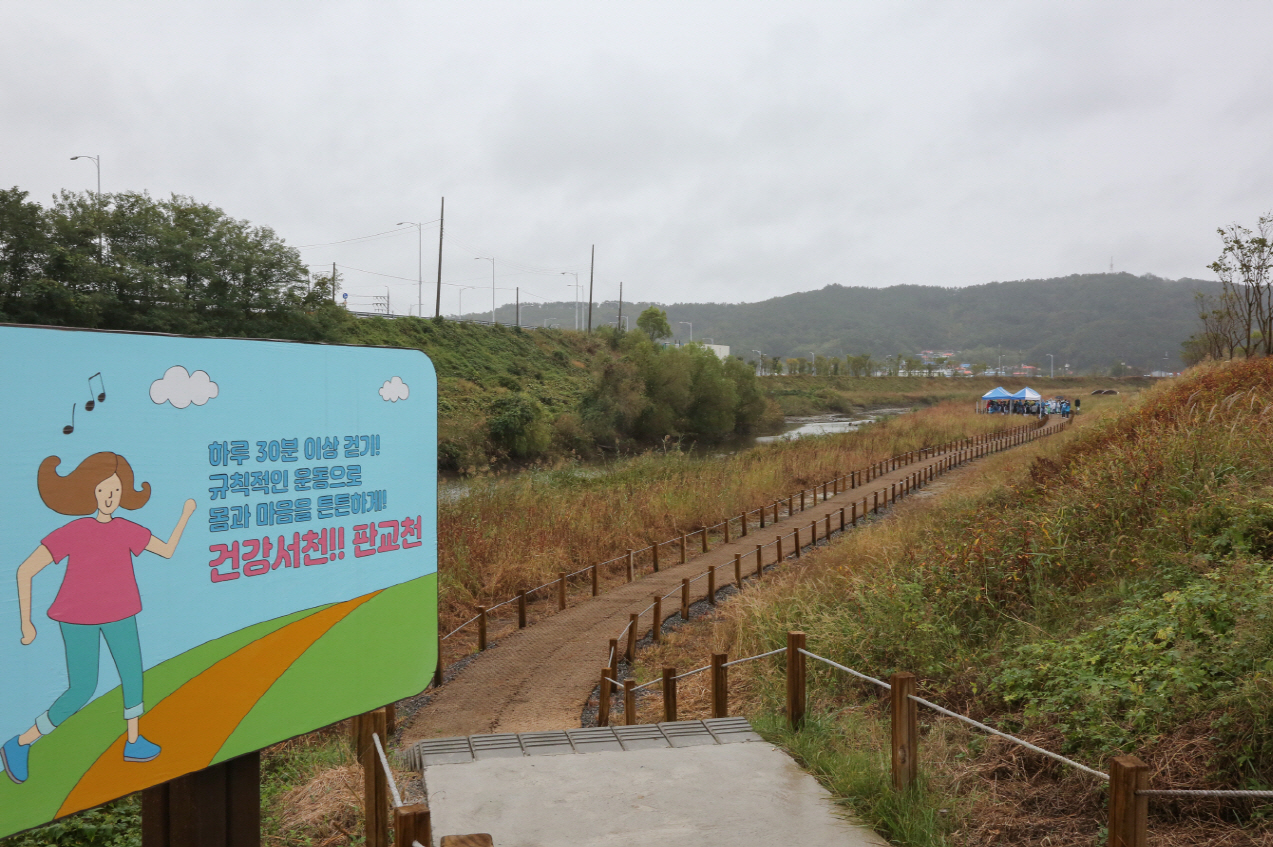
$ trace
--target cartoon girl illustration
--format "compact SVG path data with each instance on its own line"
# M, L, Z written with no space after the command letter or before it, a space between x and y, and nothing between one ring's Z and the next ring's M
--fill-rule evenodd
M147 503L151 494L149 482L134 490L134 472L125 458L109 451L89 455L66 477L56 473L61 460L53 455L42 461L37 472L37 488L44 503L59 515L84 516L52 531L17 570L22 645L30 645L37 636L31 615L33 578L50 564L67 560L63 582L47 614L59 624L65 647L68 687L27 731L6 741L0 749L4 770L15 783L27 781L30 746L87 704L97 687L100 641L104 637L121 680L127 736L124 752L125 761L143 762L155 759L162 749L141 735L137 724L143 712L143 669L136 619L142 607L132 560L146 550L170 560L195 507L195 500L186 500L176 526L166 542L153 535L149 530L114 514L120 508L137 511Z

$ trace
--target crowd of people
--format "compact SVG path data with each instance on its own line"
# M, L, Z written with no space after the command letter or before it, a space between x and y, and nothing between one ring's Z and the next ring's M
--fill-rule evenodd
M1026 415L1040 417L1044 415L1058 414L1063 418L1069 418L1073 412L1077 412L1081 401L1077 399L1073 401L1073 406L1070 400L1059 396L1052 399L1028 400L1017 399L987 400L983 413L990 414L1005 414Z

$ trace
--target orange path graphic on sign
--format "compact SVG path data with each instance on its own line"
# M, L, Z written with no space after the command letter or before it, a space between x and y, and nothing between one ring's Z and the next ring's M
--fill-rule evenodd
M85 773L58 810L59 817L207 767L240 722L286 669L330 628L379 591L335 605L294 622L247 645L208 668L173 692L140 719L141 734L163 747L161 755L149 763L125 763L122 750L127 736L121 735Z

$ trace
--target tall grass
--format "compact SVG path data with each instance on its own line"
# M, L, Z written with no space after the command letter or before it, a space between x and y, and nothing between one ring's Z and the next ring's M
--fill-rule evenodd
M918 673L925 696L1100 767L1112 754L1134 751L1153 766L1155 787L1266 787L1273 782L1273 740L1266 731L1273 714L1273 511L1273 360L1263 359L1207 367L1152 390L1123 411L1061 440L1047 439L981 464L984 479L935 508L878 525L806 562L800 573L743 596L726 614L738 656L773 648L790 628L807 631L812 650L877 676L903 670ZM931 769L940 791L972 808L968 842L993 842L992 831L1015 832L1014 843L1086 843L1098 835L1103 800L1099 791L1065 771L968 747L981 777L959 783L951 766ZM1256 839L1269 838L1267 807L1191 801L1152 806L1152 827L1163 843L1199 843L1237 837L1235 824ZM843 680L817 672L810 676L828 717L861 700ZM744 665L758 687L763 712L777 713L781 678ZM880 799L868 784L845 788L861 808ZM921 844L942 843L938 832L899 841Z
M560 570L572 571L676 535L789 495L792 491L909 450L1019 425L1021 418L974 415L966 403L947 403L864 427L859 432L769 444L728 456L698 457L682 454L652 454L619 462L602 473L588 468L530 473L473 483L469 494L439 507L439 567L444 623L469 617L473 604L506 598L521 588L537 585L555 577Z

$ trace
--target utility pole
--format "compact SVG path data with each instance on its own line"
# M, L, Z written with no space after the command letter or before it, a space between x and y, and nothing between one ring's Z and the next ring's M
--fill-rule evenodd
M441 281L442 265L442 245L444 222L445 199L443 196L442 200L439 233L438 263L437 280L437 287L435 311L435 317L440 318Z
M588 306L587 329L588 333L591 333L592 320L593 288L595 269L595 243L591 251L590 274L590 282L589 289L590 293Z
M621 280L618 286L620 286L619 297L618 320L618 326L622 326L623 284Z
M515 297L515 326L520 327L520 287L518 286L514 288L516 292Z
M332 275L333 302L337 302L337 287L336 283L337 279L336 263L333 261Z

